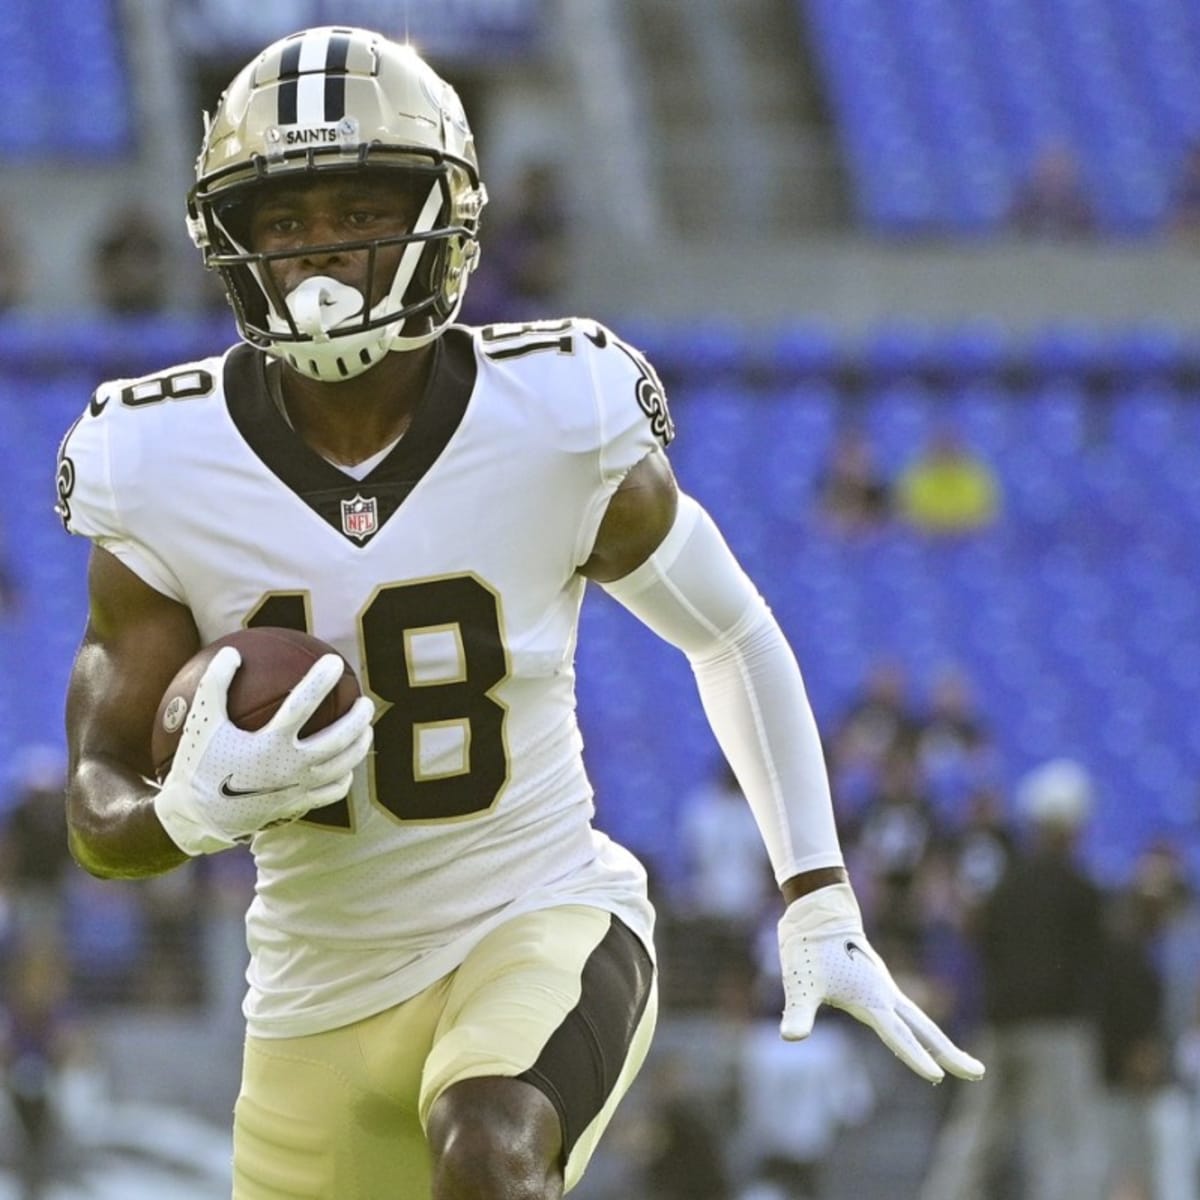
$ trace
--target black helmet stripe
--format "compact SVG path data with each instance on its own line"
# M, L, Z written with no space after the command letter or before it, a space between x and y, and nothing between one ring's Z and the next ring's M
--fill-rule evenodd
M324 98L324 114L326 123L340 121L345 114L345 103L346 69L350 43L349 34L339 33L333 35L330 39L326 60L325 93Z
M279 64L278 121L280 125L331 123L338 121L345 115L345 76L350 46L350 35L344 32L312 31L294 39L285 46Z
M286 45L281 56L279 72L280 85L278 93L278 123L283 126L297 124L298 79L301 48L303 38L297 38Z

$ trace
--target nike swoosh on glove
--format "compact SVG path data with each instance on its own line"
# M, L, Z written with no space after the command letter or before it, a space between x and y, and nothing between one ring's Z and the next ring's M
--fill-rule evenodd
M778 930L785 999L780 1033L787 1040L804 1040L811 1032L818 1007L823 1003L840 1008L873 1029L884 1043L914 1072L931 1083L941 1082L946 1071L965 1080L980 1080L986 1071L983 1064L957 1047L935 1023L899 989L884 963L865 939L857 899L848 884L838 884L820 889L791 903L780 920Z
M299 732L340 679L345 665L337 654L322 655L290 692L267 725L253 732L240 729L227 717L227 692L242 659L235 647L224 647L216 654L200 679L170 770L154 800L155 812L167 835L186 853L193 856L226 849L271 825L289 823L315 808L343 799L351 788L354 768L365 758L372 744L374 707L369 698L361 697L339 719L305 739Z

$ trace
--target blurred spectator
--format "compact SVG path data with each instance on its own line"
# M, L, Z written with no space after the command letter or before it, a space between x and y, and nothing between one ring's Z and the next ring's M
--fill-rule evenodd
M977 709L970 681L964 671L955 666L944 666L937 671L932 685L929 707L921 723L917 749L920 758L937 757L950 752L970 753L987 744L990 739L984 716Z
M65 889L66 952L70 963L72 994L81 1007L88 1009L129 1002L136 998L138 981L147 942L147 921L139 881L120 882L98 879L80 870L69 872Z
M964 801L975 791L990 784L996 773L996 756L988 721L978 707L971 683L965 672L958 665L947 665L935 671L929 703L922 719L916 747L916 755L930 799L940 814L956 821L961 818Z
M1138 858L1137 875L1141 889L1156 891L1163 896L1163 918L1155 940L1155 959L1161 970L1164 990L1164 1019L1169 1039L1174 1042L1188 1029L1194 1016L1197 999L1200 995L1200 906L1180 849L1170 842L1158 841L1146 847Z
M1106 1108L1104 1128L1108 1175L1106 1196L1118 1195L1125 1200L1152 1200L1156 1193L1154 1107L1169 1085L1171 1053L1166 1032L1163 983L1155 959L1155 943L1165 923L1173 898L1162 891L1160 878L1144 860L1126 892L1117 898L1110 916L1099 995L1101 1043Z
M877 660L871 667L860 695L855 699L836 727L832 737L833 757L838 762L866 761L878 767L895 750L912 753L920 730L920 719L910 695L908 676L902 664L891 658Z
M986 1025L979 1050L989 1069L981 1084L961 1091L938 1140L921 1200L959 1200L994 1196L989 1188L1008 1151L1015 1149L1022 1176L1018 1194L1021 1200L1094 1200L1099 1195L1098 1146L1093 1142L1100 1094L1098 1029L1095 1006L1103 945L1100 892L1075 861L1075 846L1092 809L1092 783L1086 771L1076 762L1058 758L1029 772L1018 789L1018 803L1030 827L1030 843L1018 852L1002 879L981 905L973 927L983 971L983 1000Z
M1174 1070L1185 1090L1187 1109L1183 1125L1190 1143L1190 1153L1188 1161L1192 1178L1196 1180L1200 1179L1200 992L1193 997L1193 1010L1188 1024L1175 1044L1173 1063Z
M931 847L922 861L914 887L921 930L916 948L919 952L912 965L918 981L915 990L927 992L925 1010L932 1013L943 1029L953 1029L956 1040L961 1042L974 1037L981 1020L981 992L978 956L968 935L970 906L964 902L957 843L943 837Z
M754 816L734 775L722 758L711 779L684 800L679 828L685 874L679 891L662 910L663 1004L687 1008L714 1008L728 994L749 993L754 975L752 940L765 909L778 907L778 895Z
M463 320L472 324L542 319L559 308L567 275L569 246L567 216L559 170L554 163L540 160L526 163L518 175L510 203L503 205L494 225L485 219L481 227L481 258L463 306Z
M1095 214L1083 186L1081 168L1076 153L1067 142L1053 141L1043 146L1035 155L1027 175L1016 191L1009 213L1010 224L1018 231L1029 236L1057 239L1067 239L1091 234L1095 227Z
M93 282L98 302L105 311L117 315L136 315L158 312L167 305L169 285L167 246L155 216L132 204L115 210L94 243L92 260Z
M196 864L203 885L199 901L203 918L201 926L204 998L209 1020L220 1036L237 1038L241 1032L243 1018L241 1008L243 984L248 958L244 927L246 911L254 895L255 873L254 860L248 848L243 847L208 858Z
M33 745L19 754L13 771L15 793L3 809L7 813L0 831L0 881L10 900L17 941L66 939L65 965L77 974L71 991L80 1002L103 1004L136 995L141 1002L152 1004L198 1003L203 983L195 871L184 871L120 888L95 880L74 868L68 845L65 811L65 759L56 746Z
M1170 230L1190 239L1200 239L1200 139L1191 143L1184 152L1172 190L1168 218Z
M735 775L722 757L711 780L684 799L680 817L681 850L686 872L681 908L689 914L730 928L742 937L755 927L765 905L779 900L765 862L761 833Z
M996 520L1000 506L1000 486L994 471L963 443L956 431L946 426L936 434L927 448L903 470L896 484L897 508L905 522L920 532L937 535L968 533L986 527Z
M869 875L874 894L871 904L874 916L873 942L889 960L916 961L923 936L921 901L916 885L924 859L939 838L934 815L923 789L915 761L908 753L893 751L884 762L877 792L868 803L859 822L852 829L855 869Z
M971 912L990 895L1005 874L1016 850L1015 838L1006 818L1001 797L993 789L985 788L972 793L966 800L965 818L955 840L954 856L957 891L961 903Z
M138 891L145 922L144 933L145 942L135 987L140 1003L163 1007L198 1006L204 998L205 984L200 902L200 871L188 869L140 881Z
M777 1016L752 1021L745 1031L740 1083L740 1133L751 1181L738 1200L817 1200L825 1194L822 1177L825 1164L844 1129L865 1123L874 1108L876 1092L855 1041L841 1021L827 1017L815 1026L809 1038L798 1044L781 1040Z
M934 840L934 818L923 791L919 772L914 759L906 753L894 750L884 762L877 792L872 798L854 832L858 849L863 852L874 877L905 887L912 882L926 851Z
M15 613L21 602L21 589L15 572L10 561L1 535L0 537L0 620Z
M668 1054L650 1059L644 1086L648 1093L649 1106L642 1123L634 1153L640 1158L644 1195L660 1200L731 1200L732 1195L723 1149L725 1142L724 1133L690 1081L685 1065L679 1056Z
M22 1133L18 1165L22 1200L35 1200L46 1195L52 1176L61 1175L67 1159L56 1102L56 1087L60 1074L78 1045L67 995L67 970L56 939L43 933L24 942L12 964L0 1011L0 1053L5 1089Z
M0 221L0 312L7 312L23 303L27 295L27 275L26 262L16 238L7 223Z
M849 427L841 432L833 446L828 468L819 481L818 487L821 512L838 532L853 534L877 529L887 521L891 512L891 494L888 481L879 468L870 442L861 431Z
M72 863L68 847L65 811L65 758L61 751L50 745L33 745L18 753L14 774L14 793L5 808L7 815L0 833L0 881L9 892L19 933L35 937L60 935L63 881Z

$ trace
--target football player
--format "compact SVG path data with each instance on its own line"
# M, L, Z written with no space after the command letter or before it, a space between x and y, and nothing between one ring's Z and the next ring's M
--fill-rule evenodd
M68 688L70 841L80 864L101 877L142 877L249 840L258 883L246 920L250 949L243 1082L234 1117L234 1194L241 1200L284 1197L550 1200L575 1184L646 1053L656 1015L653 921L642 865L596 830L574 710L573 646L584 586L594 580L691 660L710 722L749 799L786 905L778 928L786 991L783 1037L806 1037L820 1003L839 1005L872 1026L899 1057L927 1080L983 1074L899 989L869 944L842 863L817 731L796 662L770 612L702 507L677 489L664 449L674 433L659 379L639 352L590 319L468 329L454 322L475 263L485 195L469 125L457 96L411 49L359 28L313 28L273 44L234 78L208 122L188 207L191 235L224 282L244 340L223 355L100 387L62 444L59 505L68 530L91 538L89 622ZM168 775L152 784L148 736L164 686L199 646L245 625L293 626L326 639L354 665L367 695L333 725L303 740L297 733L342 670L334 655L318 660L264 730L247 734L226 717L226 693L240 656L226 647L204 674Z

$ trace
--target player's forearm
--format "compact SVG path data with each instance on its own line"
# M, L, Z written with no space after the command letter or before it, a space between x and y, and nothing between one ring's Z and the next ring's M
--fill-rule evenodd
M683 650L691 662L709 722L751 805L779 884L842 865L821 741L796 659L775 619L709 519L692 499L681 495L675 524L654 554L626 578L605 585L609 592L659 635Z
M83 759L75 768L66 791L70 850L80 866L95 876L110 878L137 878L161 874L180 865L188 857L169 839L158 819L153 804L155 789L135 772L110 758L94 757Z
M815 873L841 867L842 859L821 740L796 660L774 618L761 600L756 598L742 620L708 654L690 656L708 721L751 806L781 887L790 880L805 881Z

